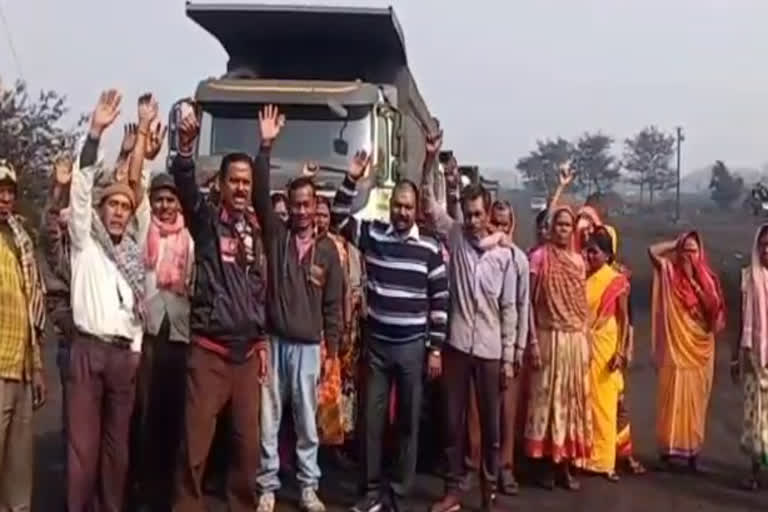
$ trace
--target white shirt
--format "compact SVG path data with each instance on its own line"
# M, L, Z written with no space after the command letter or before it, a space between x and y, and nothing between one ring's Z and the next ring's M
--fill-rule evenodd
M147 307L147 334L157 335L167 313L170 324L170 333L169 340L176 342L189 342L190 301L188 296L181 296L171 291L159 289L157 288L156 273L154 269L147 269L145 284ZM194 242L190 237L189 252L184 276L187 290L191 292L194 266ZM160 238L158 250L158 261L161 261L168 246L168 238Z
M143 333L142 321L135 315L133 292L129 284L101 246L91 236L93 181L98 166L91 166L83 169L73 169L70 197L71 214L69 228L71 239L71 303L75 325L79 330L97 337L124 337L132 340L131 351L141 352ZM137 228L136 238L142 250L146 240L150 217L149 202L143 198L135 213Z

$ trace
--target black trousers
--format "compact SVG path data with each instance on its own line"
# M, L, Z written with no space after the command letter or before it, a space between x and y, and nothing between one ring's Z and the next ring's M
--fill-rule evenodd
M441 382L445 415L445 455L448 466L446 476L446 490L450 492L459 492L463 473L466 447L467 418L469 414L469 404L470 382L474 382L480 422L482 452L481 477L483 485L488 489L495 490L499 467L500 431L501 361L482 359L447 346L442 351L443 371Z
M418 435L422 396L426 348L423 340L402 345L394 345L376 341L369 338L367 345L367 362L364 443L365 458L364 489L368 495L380 495L383 489L382 451L385 427L388 417L389 396L392 385L396 385L396 439L398 452L390 480L390 487L396 500L405 499L411 487L415 476L418 450Z

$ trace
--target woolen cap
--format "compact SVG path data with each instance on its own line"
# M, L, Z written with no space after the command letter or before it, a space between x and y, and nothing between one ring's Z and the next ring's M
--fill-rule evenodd
M177 188L175 182L173 178L170 174L162 172L156 175L152 178L150 185L150 193L163 188L171 190L172 192L177 193Z

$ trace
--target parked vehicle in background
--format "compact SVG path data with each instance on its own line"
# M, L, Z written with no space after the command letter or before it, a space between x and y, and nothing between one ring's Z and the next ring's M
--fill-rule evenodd
M533 212L538 212L547 208L547 198L539 196L535 196L531 198L530 207Z
M198 86L194 98L201 111L201 132L196 154L198 172L202 177L216 171L224 154L236 151L254 154L259 149L258 112L264 105L273 104L287 117L287 123L272 151L271 185L274 190L283 189L288 181L296 176L305 161L316 161L319 167L316 179L321 195L332 195L345 176L349 161L356 151L363 149L373 156L371 171L358 182L358 193L352 207L355 216L364 219L388 219L391 191L400 177L419 182L425 151L426 134L436 132L436 123L419 91L408 64L403 33L392 9L238 4L188 4L186 10L188 16L219 41L228 55L227 72L222 77L203 80ZM176 150L173 123L169 130L169 156Z

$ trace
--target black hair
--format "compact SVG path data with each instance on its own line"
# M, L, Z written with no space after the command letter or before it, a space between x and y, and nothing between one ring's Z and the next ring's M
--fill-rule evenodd
M219 173L219 179L221 180L226 179L229 168L231 164L236 163L242 162L247 163L253 172L254 167L253 160L248 154L239 152L229 153L230 154L225 155L221 162Z
M284 193L280 192L274 192L276 193L271 194L271 201L273 209L275 208L277 204L281 203L281 202L286 204L287 206L287 197Z
M312 178L305 176L301 176L290 181L288 185L288 195L289 197L298 190L306 187L310 187L314 196L316 192L316 186Z
M512 210L512 207L509 201L505 200L497 200L492 203L491 209L500 210Z
M549 210L545 209L539 212L536 216L535 222L537 227L540 226L546 222L547 218L548 211Z
M331 203L329 199L327 197L318 195L317 197L316 195L317 204L318 206L322 204L326 206L330 212L331 208Z
M602 251L607 257L609 263L613 262L615 258L613 250L613 239L609 231L602 226L598 226L588 240L588 245L593 245Z
M476 184L470 184L464 188L461 194L461 203L463 207L469 202L482 197L483 207L486 212L490 210L491 202L490 194L482 185Z
M410 188L413 193L415 197L416 205L419 205L420 195L418 186L412 181L408 179L400 179L396 184L393 190L393 194L399 190L405 188Z

